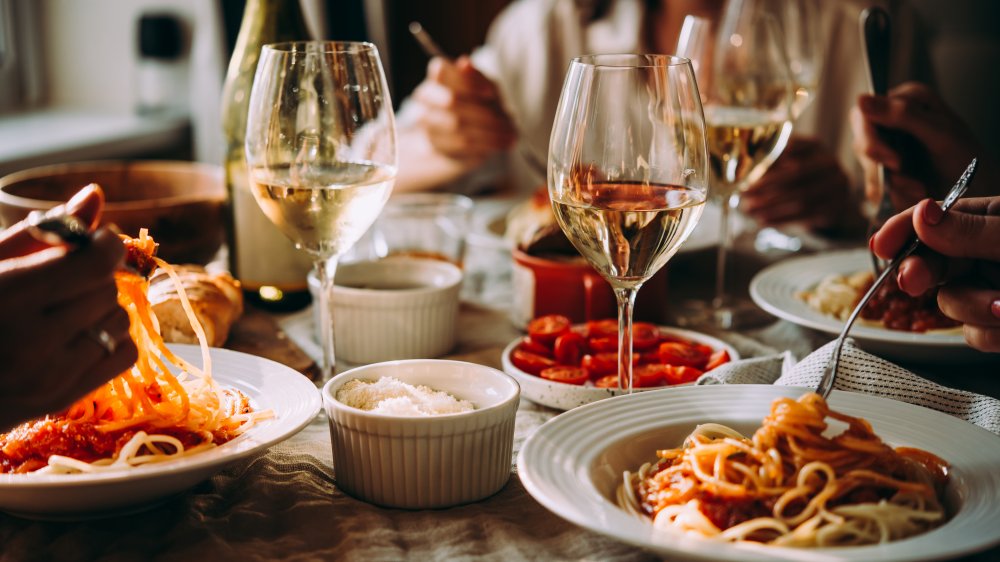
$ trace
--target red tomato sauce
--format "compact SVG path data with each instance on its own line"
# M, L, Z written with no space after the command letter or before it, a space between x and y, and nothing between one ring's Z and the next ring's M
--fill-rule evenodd
M160 428L136 427L116 431L102 432L89 422L74 422L58 416L49 416L25 423L4 434L0 434L0 473L25 473L37 470L47 465L49 456L60 455L69 457L85 462L91 462L101 459L114 457L127 442L140 430L153 433L170 435L180 440L186 447L196 445L203 440L196 433L174 428L166 429Z

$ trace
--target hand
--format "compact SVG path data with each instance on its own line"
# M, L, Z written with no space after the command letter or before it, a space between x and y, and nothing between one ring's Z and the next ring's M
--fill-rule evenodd
M835 156L818 140L810 138L792 137L781 155L761 178L740 195L742 210L762 224L775 225L796 222L815 229L837 226L847 213L859 213L852 209L849 183Z
M124 256L124 248L119 236L106 229L98 229L88 245L72 250L62 247L48 247L31 237L21 222L0 234L0 386L0 432L25 420L64 409L99 385L129 368L136 361L137 351L128 334L129 318L118 304L114 275ZM80 193L66 205L66 210L91 224L96 222L102 203L102 196L98 190L90 189ZM118 345L111 354L87 332L92 329L106 331Z
M940 284L938 303L944 314L964 324L965 339L973 347L982 351L1000 352L1000 245L1000 197L960 199L945 216L933 200L928 199L891 218L871 240L872 249L882 258L889 259L901 250L915 232L927 248L903 261L897 273L899 287L910 295L918 295Z
M921 83L909 82L896 87L886 96L861 95L851 117L852 130L855 138L853 147L864 171L866 197L873 202L882 198L878 182L877 164L882 164L890 173L892 203L899 209L910 207L925 197L940 198L975 156L983 158L984 152L968 128L931 89ZM980 186L996 188L986 182L976 182ZM976 194L988 193L980 188Z
M498 87L474 67L468 57L463 56L453 62L437 57L429 62L427 76L414 92L413 98L422 108L420 120L435 150L450 158L466 162L470 167L477 165L493 154L510 148L516 140L517 135L513 123L502 107Z

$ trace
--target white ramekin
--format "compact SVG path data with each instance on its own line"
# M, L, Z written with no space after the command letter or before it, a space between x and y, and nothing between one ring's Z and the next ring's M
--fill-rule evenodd
M338 267L332 301L332 314L334 326L335 351L337 358L353 364L364 364L391 360L439 357L455 346L459 296L463 277L461 269L451 263L430 259L394 257L377 261L343 264ZM318 281L310 275L310 286L314 296L314 302L318 302Z
M323 399L330 426L336 484L344 492L365 501L382 506L409 509L441 508L478 501L499 491L510 478L515 417L519 399L519 387L513 378L496 369L467 362L426 359L388 362L369 365L350 370L333 377L323 388ZM426 386L472 402L476 408L472 412L422 417L377 414L349 406L336 400L337 390L348 381L355 379L375 380L389 375L409 384Z

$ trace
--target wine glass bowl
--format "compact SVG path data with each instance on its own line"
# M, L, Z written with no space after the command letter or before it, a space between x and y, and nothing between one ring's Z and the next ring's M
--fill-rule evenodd
M632 349L631 330L633 304L637 290L672 257L697 224L707 196L708 164L704 119L697 85L689 60L665 55L593 55L573 59L566 76L550 140L548 172L548 187L556 220L576 249L612 286L618 303L619 323L619 386L631 390Z
M320 288L320 324L324 353L322 369L325 380L331 376L335 364L330 306L336 260L358 240L377 218L390 194L396 173L396 143L393 111L377 49L369 43L325 41L306 41L266 45L263 49L251 92L246 137L246 152L252 194L263 212L299 248L312 256Z
M740 191L759 179L782 152L791 134L793 102L796 98L796 83L791 71L779 21L767 0L729 0L718 22L688 15L679 38L678 52L698 62L698 78L705 116L711 172L712 195L720 210L719 244L716 262L716 282L714 298L709 302L684 302L677 320L680 324L728 329L757 323L767 317L745 297L734 297L727 289L727 263L732 249L731 214L738 204Z

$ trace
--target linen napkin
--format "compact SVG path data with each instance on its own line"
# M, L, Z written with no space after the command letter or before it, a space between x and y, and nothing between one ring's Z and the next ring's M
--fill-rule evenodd
M971 392L949 388L923 378L899 366L857 348L852 338L847 338L842 349L835 389L879 396L930 408L955 416L1000 435L1000 400ZM701 377L696 384L772 384L816 388L836 343L835 339L796 363L790 352L734 362L719 367Z

